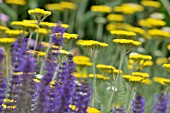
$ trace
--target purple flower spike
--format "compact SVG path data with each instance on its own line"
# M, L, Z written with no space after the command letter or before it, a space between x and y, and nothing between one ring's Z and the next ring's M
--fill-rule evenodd
M0 113L2 113L2 108L3 110L2 104L5 97L6 83L6 81L4 77L3 78L2 67L0 67ZM1 65L4 55L4 51L1 47L0 49L0 63Z
M168 104L168 97L169 99L168 95L160 94L162 95L156 95L155 98L156 99L155 104L153 111L153 113L166 113L167 108Z
M120 108L114 107L113 113L126 113L124 109L122 108Z
M137 94L135 99L133 100L132 107L132 113L144 113L144 111L145 99L139 94Z

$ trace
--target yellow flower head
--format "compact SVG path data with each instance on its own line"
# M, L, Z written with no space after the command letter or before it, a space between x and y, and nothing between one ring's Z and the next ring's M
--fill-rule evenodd
M102 112L97 109L92 107L88 107L87 109L87 113L100 113Z
M132 72L132 76L137 76L145 78L148 78L149 76L149 74L148 73L138 72Z
M116 6L112 9L116 12L121 12L125 14L133 14L137 12L143 11L144 8L142 8L144 7L138 4L132 3L125 3L127 4L123 4L120 6Z
M63 11L64 10L62 6L60 5L62 4L53 3L51 4L44 5L46 6L44 7L48 10L52 10Z
M112 8L108 6L102 5L93 5L95 6L91 6L91 11L96 12L104 13L108 13L112 11Z
M44 9L36 8L31 10L30 10L27 12L31 15L39 22L43 20L50 15L51 15L51 12L49 11L44 11Z
M119 72L121 76L123 73L122 69L121 71L120 69L120 73L119 70L115 68L114 71L114 76L117 76Z
M152 84L152 81L150 79L146 79L142 80L143 85L144 84L149 84L147 85Z
M78 35L76 34L74 34L64 33L63 36L65 39L77 39Z
M21 30L6 30L5 33L10 37L15 37L15 38L19 37L19 35L23 34L23 31ZM25 32L24 32L24 33L28 34Z
M4 26L0 26L0 32L2 32L2 33L9 29L8 27Z
M107 14L107 19L110 21L119 21L117 22L121 21L120 22L124 20L124 16L119 14L109 14L108 16Z
M40 26L42 26L44 28L49 28L47 29L51 28L50 29L53 27L59 26L59 25L64 28L68 28L70 26L67 24L61 24L49 22L40 22Z
M159 2L158 1L154 1L148 0L150 1L141 1L141 4L144 6L148 7L159 8L161 6Z
M111 66L111 65L97 64L96 67L101 71L104 73L109 74L113 74L114 72L115 67Z
M43 28L40 28L39 30L39 34L43 35L47 35L48 33L47 29ZM36 33L38 30L35 30Z
M74 60L75 64L78 66L92 66L92 63L88 61L84 61Z
M15 42L16 39L14 38L0 38L0 43L11 43Z
M35 20L23 20L23 22L30 24L36 24L38 22Z
M153 81L159 83L163 85L166 85L165 82L167 79L162 77L155 77L154 76Z
M25 5L26 4L26 0L5 0L6 3L10 4L21 5Z
M140 26L150 28L152 27L150 23L147 23L149 22L143 19L141 20L139 20L138 23Z
M72 2L61 1L60 4L61 7L65 9L69 9L73 10L76 9L76 4Z
M170 69L170 64L163 64L163 67L167 69Z
M105 77L104 75L100 74L95 74L96 78L98 79L105 80L109 80L109 77ZM91 78L94 78L94 74L89 74L90 79Z
M137 76L127 75L123 75L122 78L123 78L129 82L132 83L141 83L144 79L145 78Z
M108 31L115 30L121 30L126 28L130 26L132 25L130 25L125 23L121 23L115 22L117 23L111 23L107 24L106 28Z
M88 78L88 75L87 74L75 73L74 72L74 76L77 78Z
M91 56L95 56L99 53L102 48L103 50L103 47L107 47L109 45L105 43L92 40L78 40L77 43L77 45L79 45L85 48L87 51Z
M150 34L153 38L157 37L155 38L170 38L170 33L159 29L151 29L147 31L149 35Z
M123 50L126 54L127 53L131 51L136 47L142 44L141 43L141 42L127 39L114 39L113 42L118 44L122 52Z
M69 108L71 108L71 110L76 111L78 111L78 107L77 109L76 105L69 105Z
M165 26L166 24L166 22L162 20L153 18L147 18L146 20L151 26L155 27L159 26L157 27L161 26Z
M90 58L86 56L74 56L73 59L73 61L90 61Z
M110 33L113 35L115 35L119 37L120 38L127 38L131 37L136 36L136 33L128 31L120 30L112 30Z
M145 61L153 59L152 58L152 56L148 55L137 54L133 54L129 56L129 58L135 61L145 60L143 61Z
M168 63L169 59L168 61L168 58L157 58L156 63L158 65L160 65Z
M10 24L17 28L23 30L33 31L37 29L39 27L35 24L33 24L22 21L14 21Z
M125 29L128 31L134 32L138 34L144 35L145 34L145 30L142 29L142 28L130 26L127 26Z

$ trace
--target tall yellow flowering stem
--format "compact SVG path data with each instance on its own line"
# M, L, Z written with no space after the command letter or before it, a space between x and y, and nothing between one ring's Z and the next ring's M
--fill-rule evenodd
M115 80L114 88L118 88L119 87L119 83L121 78L120 75L120 71L122 67L124 58L126 53L126 52L124 49L121 53L121 56L119 66L118 72L117 76ZM111 107L113 99L113 98L115 94L115 90L113 90L112 95L111 93L110 101L108 105L109 110L108 108L109 112L110 110L112 106ZM118 89L118 90L119 90L120 89Z
M38 42L39 34L40 25L40 21L37 22L38 27L36 35L36 39L34 47L34 51L35 50Z
M29 49L29 45L33 34L33 32L30 32L29 39L28 37L27 49Z

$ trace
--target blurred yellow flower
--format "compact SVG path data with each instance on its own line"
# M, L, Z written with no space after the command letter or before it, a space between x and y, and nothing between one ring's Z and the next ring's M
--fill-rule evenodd
M52 10L63 11L64 10L62 6L60 5L62 4L52 3L50 4L46 4L45 7L47 10Z
M92 107L88 107L87 109L87 113L100 113L102 112L97 109Z
M151 7L158 8L162 5L157 1L153 1L149 0L147 1L141 1L141 4L144 6Z
M112 11L112 8L108 6L102 5L94 5L92 6L91 7L91 11L95 12L108 13Z
M128 31L122 30L112 30L109 32L113 35L119 36L117 37L120 38L129 38L137 35L136 34L136 33Z
M14 38L0 38L0 43L11 43L15 42L16 39Z
M140 72L132 72L132 76L137 76L145 78L148 78L149 76L149 74L148 73Z
M62 8L67 9L76 9L76 7L77 7L75 3L71 2L62 1L59 3Z
M108 16L107 14L107 19L110 21L123 21L124 19L124 15L116 14L109 14Z
M97 64L96 67L101 71L104 73L109 74L113 74L114 72L115 67L111 66L111 65Z
M26 4L26 0L5 0L6 3L11 4L21 5L25 5Z
M168 61L168 58L157 58L156 61L157 66L158 65L162 65L163 64L168 63L169 59Z

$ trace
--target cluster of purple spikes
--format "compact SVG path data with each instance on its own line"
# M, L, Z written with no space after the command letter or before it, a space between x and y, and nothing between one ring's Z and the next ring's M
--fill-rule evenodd
M19 38L13 43L12 58L12 69L13 73L11 76L10 82L6 90L6 82L3 76L2 67L0 67L0 102L1 106L0 109L0 113L4 112L9 113L68 113L71 111L77 113L81 112L86 113L86 110L89 105L90 100L91 88L87 81L80 81L81 86L77 87L76 83L76 79L73 75L75 65L72 59L74 57L70 54L62 63L57 63L57 54L54 55L51 49L48 53L47 57L44 58L45 64L44 69L45 73L41 79L36 78L37 66L38 62L33 54L27 51L26 45L27 45L27 38ZM51 39L51 43L56 46L62 46L63 40L63 34L65 30L62 26L57 26L52 29L52 33L59 33L61 36L52 35ZM4 56L4 52L3 49L0 49L0 65ZM70 108L70 105L76 105L78 109L74 111L74 110Z

